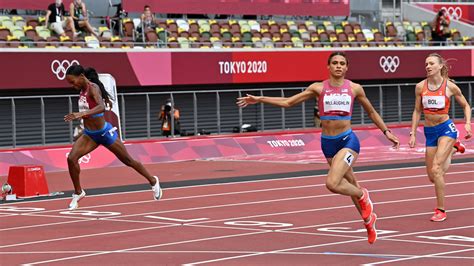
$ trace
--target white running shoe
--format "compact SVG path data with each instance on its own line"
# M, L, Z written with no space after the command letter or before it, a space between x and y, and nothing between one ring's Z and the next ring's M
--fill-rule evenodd
M152 185L152 192L153 190L155 200L160 200L163 195L162 189L161 189L159 180L157 176L152 176L156 179L156 183L153 187Z
M70 210L74 210L78 208L79 206L78 202L86 196L86 194L84 190L82 190L82 192L78 195L73 193L72 195L72 199L69 205L68 209Z

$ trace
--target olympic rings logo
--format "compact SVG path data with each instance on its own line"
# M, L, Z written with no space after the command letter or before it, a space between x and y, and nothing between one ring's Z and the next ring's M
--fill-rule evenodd
M396 71L400 64L400 60L398 56L386 56L388 57L382 56L379 60L379 64L380 66L383 70L386 73L390 72L393 73Z
M458 7L442 7L441 10L445 10L445 11L451 19L455 20L459 20L462 16L462 11L461 7L457 6Z
M75 64L79 66L79 62L77 60L73 60L70 62L67 60L60 61L58 60L53 60L51 64L51 70L56 76L59 80L64 80L66 75L66 73L69 67Z
M78 159L80 160L78 160L79 164L85 163L83 164L85 164L89 163L91 159L91 154L89 153L85 155ZM66 153L66 158L68 157L69 153L70 152Z

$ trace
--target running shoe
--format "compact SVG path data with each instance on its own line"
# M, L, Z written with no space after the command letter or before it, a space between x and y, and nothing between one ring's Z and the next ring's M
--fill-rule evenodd
M362 188L363 196L359 199L359 203L361 208L361 214L363 219L365 220L370 217L373 211L373 204L370 199L368 190L366 188Z
M78 208L79 206L79 201L83 199L86 195L85 191L83 189L82 192L78 195L73 193L72 195L72 199L69 205L68 209L70 210L74 210Z
M453 146L456 150L456 152L462 153L461 154L465 152L465 146L466 145L462 144L458 139Z
M364 225L366 228L368 236L368 240L369 244L373 244L377 239L377 233L375 225L377 219L377 215L375 213L371 213L371 214L370 218L368 222L364 222Z
M154 196L155 200L160 200L163 194L162 189L161 189L159 180L157 176L152 176L156 179L156 183L153 187L152 185L152 189Z
M442 212L441 210L437 209L435 209L435 213L431 218L430 220L434 222L441 222L447 219L447 215L446 212Z

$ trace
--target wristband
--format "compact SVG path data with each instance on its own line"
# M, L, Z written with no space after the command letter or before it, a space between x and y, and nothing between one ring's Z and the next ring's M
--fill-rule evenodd
M383 129L383 133L385 136L387 132L391 132L389 133L393 132L389 129L385 129L384 131Z

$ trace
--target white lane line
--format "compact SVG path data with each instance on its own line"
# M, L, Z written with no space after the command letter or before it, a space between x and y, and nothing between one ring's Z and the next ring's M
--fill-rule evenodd
M19 246L32 245L60 241L76 239L100 236L117 234L124 233L135 232L164 228L176 226L177 225L160 225L162 226L157 226L141 228L136 229L122 230L117 230L109 232L97 233L95 234L77 235L69 237L65 237L57 238L42 240L27 242L12 244L0 246L0 248L4 248L15 247Z
M339 225L354 223L359 223L361 222L360 217L359 219L341 222L336 222L323 224L319 224L306 226L294 227L287 229L279 229L278 231L296 230L298 229L315 228L324 227L328 226ZM407 214L391 216L379 217L377 218L378 220L393 219L403 218L416 216L423 215L429 215L433 213L432 211L428 212L425 212L413 214ZM470 211L474 210L474 207L470 207L466 208L456 209L449 210L450 213L455 212ZM460 196L462 197L466 195L451 195L445 197L456 197ZM434 199L437 197L432 197L429 199ZM473 194L472 192L471 195Z
M225 207L246 205L248 204L265 203L269 201L262 201L260 202L253 202L233 204L209 206L179 210L157 212L128 215L116 216L108 218L109 217L103 217L99 220L121 221L143 223L167 224L168 223L160 222L138 221L121 219L128 217L144 216L150 214L177 212L190 211L214 208L221 208ZM250 216L227 218L223 219L209 220L198 222L193 222L188 224L194 224L209 223L233 220L238 219L243 219L281 215L294 214L300 213L322 211L346 208L353 208L353 205L345 205L341 206L329 207L321 208L307 209L292 211L272 213L262 214ZM374 203L377 205L424 200L433 199L437 197L431 196L433 197L418 198L381 202ZM46 217L58 217L65 218L62 216L56 216L33 213L21 214L25 216ZM292 198L290 199L300 199L315 198L329 196L339 196L335 194L327 194L323 195L311 196L306 197ZM461 197L474 195L474 193L465 193L463 194L448 195L446 198L457 197ZM0 231L8 231L26 229L22 226L20 227L16 227L0 229ZM46 226L50 224L32 225L26 228L32 228ZM387 190L391 192L395 188L388 188L390 189L379 190L373 190L372 192L378 192ZM92 218L76 217L81 218L85 221L96 220L96 218ZM279 200L271 200L276 202L285 200L287 199L281 199ZM55 225L57 223L51 223L50 225ZM474 181L463 181L466 182L474 182ZM68 217L72 219L77 216L72 217ZM430 187L433 185L425 185ZM453 183L459 183L458 181ZM305 228L304 226L299 228ZM447 183L448 185L452 183Z
M243 233L239 234L229 235L214 237L205 238L192 240L188 240L169 243L158 244L146 246L131 248L124 249L111 251L107 251L98 253L82 255L79 256L67 257L56 259L42 261L29 263L23 265L35 265L48 263L67 260L76 259L87 257L102 255L108 254L119 253L126 251L132 251L142 249L158 247L174 245L184 244L211 240L224 239L243 236L261 234L268 233L266 232L251 232L249 233Z
M81 222L85 222L87 220L85 220L79 219L81 220L68 221L62 222L58 222L42 224L38 224L26 226L21 226L17 227L7 228L0 229L0 232L6 231L17 230L22 230L32 228L44 227L49 226L65 224L68 224ZM93 219L89 220L87 221L93 221L91 220Z
M284 202L297 200L301 200L314 199L326 197L338 197L342 195L332 193L330 194L324 194L320 195L306 196L287 198L274 199L259 201L253 201L245 202L233 203L218 205L203 206L197 207L178 209L174 209L162 211L150 212L134 214L123 215L118 216L121 218L139 216L157 214L172 213L190 211L201 210L206 209L221 208L241 206L245 206L257 204L261 204L279 202ZM431 184L425 184L427 185L422 185L402 187L391 188L383 189L378 189L370 190L370 192L383 192L388 191L403 190L423 188L431 188L434 186ZM446 185L458 185L465 184L474 183L474 179L473 181L468 181L454 182L446 183ZM349 206L355 207L352 205L346 205L344 206L340 206L337 208L345 208ZM461 194L464 195L471 195L471 193ZM407 201L405 200L400 200L400 202ZM375 205L380 203L376 202Z
M218 250L173 250L163 251L158 250L154 251L124 251L119 253L126 254L252 254L260 251ZM357 253L326 252L325 252L278 252L274 254L289 255L320 255L343 256L353 256L376 257L410 257L414 255L406 254L397 254ZM98 250L92 251L71 251L61 250L59 251L44 251L4 252L0 252L0 254L7 255L35 254L86 254L104 252L108 252L103 250L99 251ZM474 257L462 256L436 256L436 258L445 259L461 259L474 260Z
M28 242L20 243L2 246L0 248L4 248L11 247L28 245L35 244L52 242L82 238L116 234L125 233L155 229L171 227L177 225L169 225L165 226L161 225L162 226L157 226L142 228L126 230L100 233L76 236L58 238L54 239L50 239ZM346 222L340 222L336 223L326 224L325 225L333 225L347 223L351 223L355 221L344 221ZM406 217L408 216L410 217L418 215L425 214L425 213L416 213L412 214L402 215ZM382 217L378 219L384 219L399 218L402 216L398 215L397 216L387 217ZM236 217L228 219L222 219L225 220L232 220L246 218L244 217ZM324 225L312 225L311 227L319 227ZM474 208L460 209L463 210L470 210ZM459 210L450 210L450 212L461 211ZM193 224L185 224L190 225L200 224L197 222ZM263 232L267 231L272 232L272 230L266 230ZM269 214L266 216L270 216L275 214ZM278 231L285 231L284 229L282 230L275 230ZM220 220L215 220L211 222L219 221ZM291 228L294 229L301 229L299 228ZM360 222L359 220L355 220L358 222ZM258 216L263 216L262 214Z
M330 246L350 243L364 241L367 239L353 240L335 242L329 243L297 247L277 250L262 252L258 252L258 253L235 256L227 257L216 259L201 261L184 264L185 265L197 265L201 264L219 262L238 259L250 257L263 255L274 254L279 252L292 251L302 249L313 248L325 246ZM467 226L463 227L457 227L434 230L415 232L384 237L386 238L400 236L404 236L416 234L420 234L434 232L440 232L445 231L462 229L469 228L473 228L474 226ZM440 255L445 255L443 254L437 254Z
M452 251L446 252L435 253L417 256L414 256L406 258L402 258L390 260L383 261L367 264L362 264L367 266L384 264L410 260L425 258L433 258L433 257L437 258L437 256L442 255L452 254L465 252L472 251L474 250L474 248L468 248L470 249L465 249Z
M71 237L55 239L25 243L17 244L6 246L0 246L0 248L15 246L34 244L47 242L60 241L64 240L80 238L92 236L107 235L121 233L140 231L161 228L170 227L172 226L156 226L158 227L145 228L128 230L103 233ZM206 241L211 239L209 238L205 238L199 239L185 241L181 241L173 243L167 243L154 245L150 246L138 247L127 249L123 250L134 250L153 247L173 245L174 244L189 243L189 241L193 242ZM265 233L274 232L270 230L263 230L263 231L248 233L233 235L231 237L244 235ZM77 256L73 257L62 258L57 260L48 261L40 262L37 263L44 263L79 258ZM106 254L120 252L122 251L120 250L113 251L104 253L97 253L86 255L84 256L93 256ZM411 233L395 235L389 237L403 236L415 234L424 233L425 232L414 232L416 233ZM365 239L357 239L359 240L354 240L339 242L335 243L350 243L358 241L365 241ZM425 231L427 232L451 230L452 229L445 229L441 230L437 230ZM418 214L408 214L407 216L414 216ZM391 217L383 217L379 219L388 219ZM226 236L222 236L217 239L226 238ZM457 229L461 229L466 227L457 227ZM451 212L458 211L460 210L451 210ZM382 237L378 239L384 239ZM468 228L473 227L472 225Z
M301 189L311 187L325 187L325 184L317 184L313 185L295 186L289 187L273 188L267 189L249 190L233 192L220 193L189 196L175 198L163 199L159 201L167 201L184 200L191 199L212 197L219 196L223 196L243 194L265 192L284 190L295 189ZM380 182L395 180L409 179L421 177L426 177L426 173L421 175L416 175L404 176L389 178L385 178L375 179L363 181L359 181L359 183ZM121 203L106 204L104 205L88 206L87 209L91 209L108 207L117 206L122 206L138 204L156 202L155 200L148 200L144 201L140 201ZM27 212L30 213L46 213L62 211L66 209L53 209L55 210L50 210ZM468 173L474 173L474 171L463 171L459 172L446 173L448 175L455 175L459 174L462 175ZM334 196L337 194L326 194L322 196ZM428 187L433 186L430 184L429 184L423 186ZM172 212L175 210L170 210L167 212ZM145 213L148 214L154 214L152 213Z
M168 188L164 190L179 190L199 188L211 186L216 186L239 185L249 183L272 182L279 181L303 179L309 178L322 177L326 176L326 174L319 175L297 176L293 177L279 178L261 180L241 181L232 182L226 183L221 183L209 184L197 185L182 187ZM396 171L418 169L424 169L426 166L417 166L413 167L407 167L388 169L381 169L371 170L357 171L354 173L359 174L379 172ZM114 195L121 195L135 193L142 193L149 192L149 190L138 190L140 191L120 192L103 194L95 195L88 196L88 198L94 197L98 197ZM61 200L65 200L65 198L56 198L54 199L48 199L35 202L21 202L2 204L6 206L24 204L38 203ZM459 163L451 164L451 170L453 167L474 164L474 162L469 162L465 163ZM474 171L463 171L459 172L449 172L445 174L469 173ZM370 179L360 179L360 181L358 176L358 182L374 182ZM138 203L149 202L153 202L153 200L139 201ZM423 176L427 177L425 173L421 175L416 175L416 177ZM386 180L382 178L375 181L381 181ZM176 198L177 199L181 199L186 197ZM167 200L165 197L162 201ZM58 210L64 210L63 208ZM174 199L167 199L172 200Z

